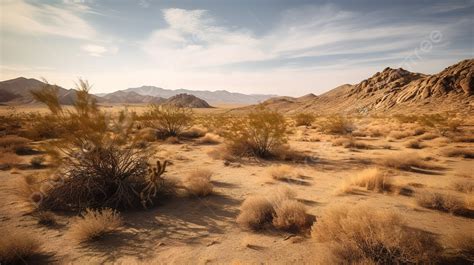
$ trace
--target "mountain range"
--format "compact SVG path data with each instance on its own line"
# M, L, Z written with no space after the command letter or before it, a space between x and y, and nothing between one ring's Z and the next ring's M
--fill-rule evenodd
M393 111L417 111L464 110L470 113L474 108L473 96L474 92L474 59L467 59L446 68L439 73L431 75L411 72L401 68L393 69L388 67L357 84L344 84L320 95L309 94L302 97L279 97L268 95L248 95L221 90L217 91L198 91L181 89L177 90L171 90L150 86L143 86L94 96L99 103L131 103L146 103L169 104L187 107L209 108L209 103L229 103L252 104L261 103L269 108L278 110L287 113L293 113L302 111L363 113ZM15 104L33 103L34 100L29 91L39 89L46 84L37 80L21 77L0 82L0 103ZM75 89L65 89L57 86L61 104L72 104L75 97ZM257 105L252 105L236 109L233 111L245 111L252 110Z

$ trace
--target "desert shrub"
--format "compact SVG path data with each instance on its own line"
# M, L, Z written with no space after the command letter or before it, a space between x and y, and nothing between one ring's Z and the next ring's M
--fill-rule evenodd
M382 211L375 211L372 209L361 207L352 207L340 206L326 210L318 220L312 227L311 235L316 241L321 242L329 243L330 259L329 263L334 264L430 264L438 261L438 254L441 248L435 239L429 234L408 227L406 222L398 215L394 213Z
M127 117L127 112L121 112L117 119L108 116L99 110L94 99L89 93L90 85L85 81L80 80L76 92L76 97L73 110L62 109L54 86L47 85L44 89L33 92L34 97L48 106L52 115L56 117L58 126L68 132L59 139L47 142L51 145L46 146L53 161L57 163L59 167L58 175L61 181L52 184L47 193L42 195L43 197L39 206L44 209L80 210L86 208L98 208L102 207L121 208L129 208L150 203L151 197L157 197L165 182L160 176L164 171L153 169L147 164L147 153L134 147L134 143L126 144L133 125L132 119ZM160 172L159 176L155 172Z
M86 211L72 223L69 230L69 234L70 238L78 242L85 242L95 240L107 234L115 231L119 229L122 225L122 220L118 212L110 209L94 210L86 209Z
M366 188L367 190L371 190L379 192L390 191L392 187L392 185L387 173L377 168L371 168L362 171L352 180L352 184L362 187Z
M274 214L272 222L273 226L279 229L289 231L299 231L303 230L307 223L307 215L306 210L303 204L295 200L291 200L287 199L280 202L274 207Z
M137 141L142 141L151 142L155 141L157 137L157 133L156 129L150 128L143 128L138 131L136 135Z
M450 132L459 132L459 127L463 124L463 120L453 115L447 113L445 114L424 114L419 117L418 122L423 125L436 129L441 135L445 135Z
M262 229L267 225L272 222L274 210L272 203L267 199L263 197L259 196L252 196L245 199L240 208L240 214L238 215L236 220L239 225L245 228L253 230L258 230Z
M347 117L345 117L341 115L331 115L320 121L318 125L319 125L320 130L326 133L333 134L344 134L351 133L355 130L355 126L352 120Z
M191 195L198 196L206 196L212 193L213 189L213 186L211 182L212 171L205 169L199 169L201 170L196 170L191 172L187 177L184 182L186 189Z
M452 187L457 191L467 193L473 193L474 191L474 181L469 180L465 180L459 181L460 180L452 182Z
M474 150L470 149L460 148L449 148L442 150L442 154L448 157L459 157L470 158L474 158Z
M0 236L0 264L28 264L27 260L31 258L36 255L41 253L41 243L38 236L34 233L23 228L16 227L12 226L2 226L0 229L1 238Z
M419 140L412 140L408 142L407 142L405 146L408 148L416 149L420 149L424 148L424 144Z
M203 137L206 133L206 131L200 128L195 127L191 127L191 128L180 133L180 137L181 137L189 139L193 139Z
M38 224L49 226L55 225L57 222L55 214L49 211L39 211L34 214L38 221Z
M13 167L21 162L21 160L17 155L10 153L0 152L0 170L7 170Z
M143 115L142 119L144 119L147 126L156 129L157 133L157 137L161 139L165 139L171 136L176 137L180 135L184 130L192 126L193 118L193 113L191 109L178 107L169 105L165 106L155 104L150 106L148 112Z
M273 179L278 180L287 180L291 179L296 175L295 170L295 169L289 166L285 165L281 165L279 166L273 166L268 169L268 173Z
M314 114L310 113L298 113L294 118L296 127L297 126L306 126L308 127L312 125L316 118Z
M218 144L220 143L220 139L218 135L211 133L206 133L204 136L196 140L196 143L202 145L213 145Z
M45 158L42 156L35 156L37 157L33 157L30 161L30 165L34 168L40 168L42 167L44 162L45 162Z
M23 146L30 142L30 140L26 138L15 135L5 135L7 136L0 137L0 148L7 149L5 150L15 151L16 148Z
M231 127L224 135L227 140L227 147L234 155L241 156L246 156L251 155L264 158L268 158L275 157L275 150L286 142L286 130L287 128L285 118L281 114L261 108L250 113L244 118L235 118L232 122Z
M395 155L389 156L381 159L380 164L387 167L402 170L409 171L413 171L417 169L423 169L427 170L434 169L439 169L441 168L425 161L421 157L416 154L410 153L401 153Z
M448 246L452 249L454 256L458 257L471 263L474 259L474 233L471 228L471 231L467 231L457 232L452 234L447 237Z
M417 203L422 207L450 213L456 215L464 215L469 214L464 201L453 195L449 194L440 193L434 192L425 192L418 195L417 199Z

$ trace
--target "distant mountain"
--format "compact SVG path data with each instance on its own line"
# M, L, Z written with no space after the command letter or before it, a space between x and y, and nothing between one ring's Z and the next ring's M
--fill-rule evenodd
M461 109L467 113L474 111L474 59L468 59L446 68L438 74L430 75L410 72L401 68L397 69L385 68L382 72L378 72L371 77L355 85L345 84L331 90L321 95L317 96L310 94L299 98L287 97L276 97L262 103L269 108L288 113L294 113L305 111L320 113L358 113L381 112L433 112L459 110ZM245 111L252 110L256 106L250 106L238 109L234 111Z
M126 92L134 92L143 95L148 95L158 97L169 98L176 95L180 94L184 94L193 95L208 102L212 104L222 103L243 104L255 104L276 96L277 95L271 95L253 94L249 95L238 93L229 92L224 90L212 91L203 91L182 89L174 90L165 89L157 87L151 86L141 86L143 87L131 88L124 90Z
M133 104L144 103L153 103L158 104L162 103L166 101L164 98L145 95L141 95L137 93L133 92L118 91L111 93L107 94L103 94L102 98L104 102L109 103L129 103Z
M32 95L31 96L31 91L36 91L41 89L47 84L35 79L29 79L22 77L17 78L0 82L0 102L3 103L23 104L34 103L35 101ZM75 90L71 89L67 89L54 85L58 90L58 95L60 103L65 105L69 105L73 103L76 95Z
M185 94L179 94L172 97L171 97L164 102L163 105L171 105L179 107L198 108L211 108L211 106L204 100L197 97L193 95Z

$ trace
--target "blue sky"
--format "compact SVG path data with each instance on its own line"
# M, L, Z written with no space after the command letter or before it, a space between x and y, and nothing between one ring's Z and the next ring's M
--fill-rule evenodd
M1 40L0 80L23 76L33 78L43 77L53 83L70 88L80 76L94 85L93 93L106 92L144 85L153 85L171 89L183 88L201 90L215 90L222 89L245 93L266 93L295 96L311 93L319 94L342 84L358 82L387 67L401 67L416 72L435 73L460 60L474 57L474 1L328 1L282 1L278 0L230 1L97 0L60 0L52 1L2 0L0 4L1 18L0 34Z

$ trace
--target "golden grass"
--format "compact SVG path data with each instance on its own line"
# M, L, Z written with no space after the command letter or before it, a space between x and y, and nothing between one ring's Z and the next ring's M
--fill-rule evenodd
M276 205L274 209L275 211L273 218L272 224L278 229L289 231L300 231L304 228L307 223L307 215L305 207L303 204L295 200L286 199L282 201Z
M205 169L197 169L199 170L192 171L187 177L184 182L184 185L189 194L195 196L207 196L213 192L213 186L211 182L211 177L213 173L209 170Z
M465 201L451 194L434 192L427 192L420 193L417 197L417 204L425 208L451 213L451 214L464 216L465 215L469 215L469 210L467 209Z
M1 153L0 154L0 170L6 170L12 168L21 162L21 159L16 155L12 153L3 152Z
M353 184L367 189L372 191L381 192L390 191L392 187L391 181L388 176L387 173L377 168L370 168L364 170L357 175L352 181Z
M474 181L470 180L458 180L452 182L452 187L457 191L465 193L473 193L474 191Z
M38 235L24 228L15 227L11 225L9 226L2 226L0 229L0 264L28 264L27 259L33 256L41 253L41 243L39 239Z
M454 250L454 254L459 257L472 261L474 257L474 232L471 228L471 230L453 233L447 237L447 242L448 246Z
M470 158L474 158L474 150L465 148L453 147L451 148L447 148L443 150L442 149L442 154L448 157L459 157Z
M221 143L220 137L218 135L211 133L206 133L204 136L196 140L196 143L202 145L215 145Z
M419 155L412 153L400 153L395 155L389 156L381 159L380 164L383 166L396 169L408 171L412 171L416 169L416 168L421 169L427 170L436 169L440 169L440 167L427 162L422 159Z
M412 136L412 133L408 131L392 131L392 132L388 134L388 137L399 140L407 137Z
M261 196L252 196L245 199L240 208L240 213L237 217L236 222L242 227L248 229L255 230L259 230L264 228L268 223L272 221L274 210L272 203L267 199Z
M278 166L273 166L268 169L268 174L272 179L283 181L292 179L296 175L295 171L297 170L287 165L280 165Z
M419 140L415 139L415 140L408 141L405 145L405 147L415 149L421 149L425 147L425 145Z
M97 210L86 209L82 216L76 219L71 225L69 231L69 235L72 240L79 242L83 242L92 241L97 239L107 234L118 230L122 225L122 220L118 212L111 209L107 209Z
M441 248L437 242L431 235L409 228L406 222L399 215L392 212L380 211L360 206L356 207L339 206L337 207L329 207L312 227L311 235L318 242L328 243L329 251L328 256L329 264L429 264L437 261L439 251Z

